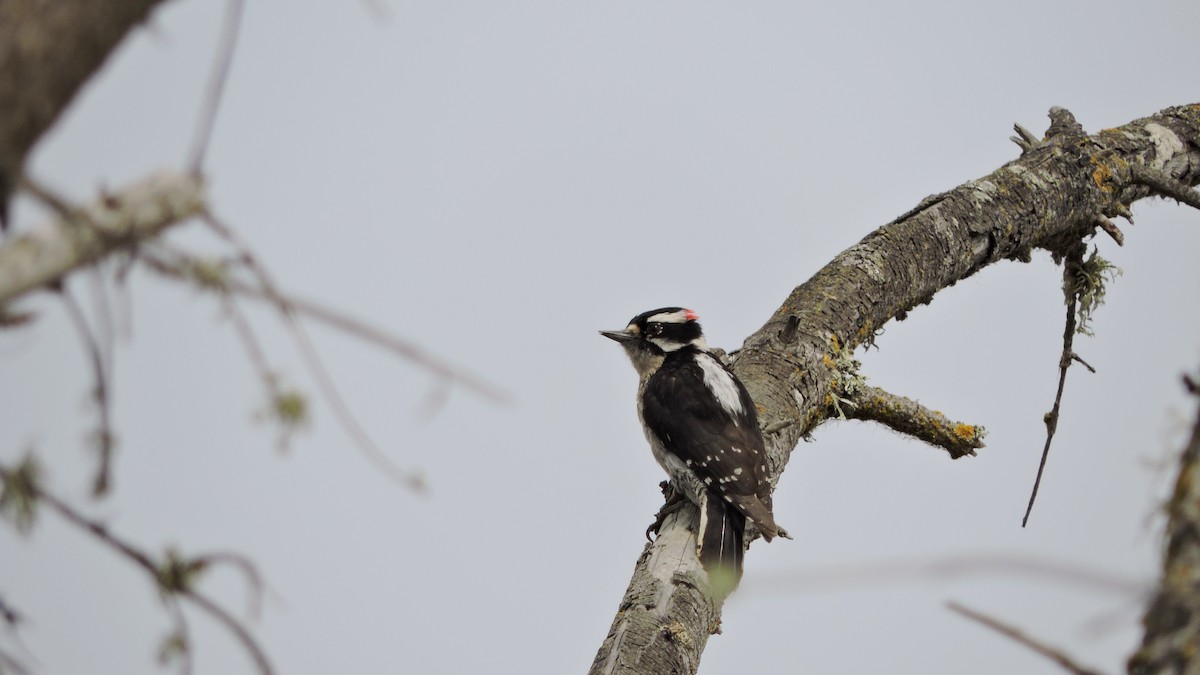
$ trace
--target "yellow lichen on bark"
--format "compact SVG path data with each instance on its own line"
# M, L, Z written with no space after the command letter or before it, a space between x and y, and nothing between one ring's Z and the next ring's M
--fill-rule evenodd
M1105 192L1113 192L1112 180L1113 176L1111 167L1100 159L1094 156L1091 161L1096 167L1092 174L1093 180L1099 189Z
M974 425L964 424L959 423L954 428L954 432L956 436L968 441L973 440L977 437L978 431Z

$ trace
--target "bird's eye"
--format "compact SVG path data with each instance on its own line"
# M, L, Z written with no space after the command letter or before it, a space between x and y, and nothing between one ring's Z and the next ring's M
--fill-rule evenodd
M646 332L647 337L655 337L661 335L663 330L663 327L661 323L652 323L647 326Z

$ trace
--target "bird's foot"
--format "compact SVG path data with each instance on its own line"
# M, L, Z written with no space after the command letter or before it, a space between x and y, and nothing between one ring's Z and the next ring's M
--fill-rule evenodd
M647 529L645 533L648 540L653 541L651 537L652 532L657 535L663 523L668 516L677 511L687 502L686 497L681 493L677 491L669 481L662 481L660 484L665 500L664 504L657 513L654 521Z

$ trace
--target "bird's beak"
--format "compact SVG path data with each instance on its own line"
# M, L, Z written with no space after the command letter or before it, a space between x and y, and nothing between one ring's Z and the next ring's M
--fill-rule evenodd
M620 331L600 331L600 334L615 341L623 343L638 339L636 335L626 330L622 330Z

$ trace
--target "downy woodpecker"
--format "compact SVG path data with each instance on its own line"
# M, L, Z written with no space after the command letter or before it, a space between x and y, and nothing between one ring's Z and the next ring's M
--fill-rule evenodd
M756 409L745 387L719 359L708 351L696 313L687 308L669 307L645 312L634 317L622 331L602 331L602 335L621 343L640 377L637 408L644 432L658 463L668 474L673 487L698 507L697 556L711 577L715 569L725 569L735 581L741 577L746 521L769 541L776 536L788 536L774 521L764 443L758 424Z

